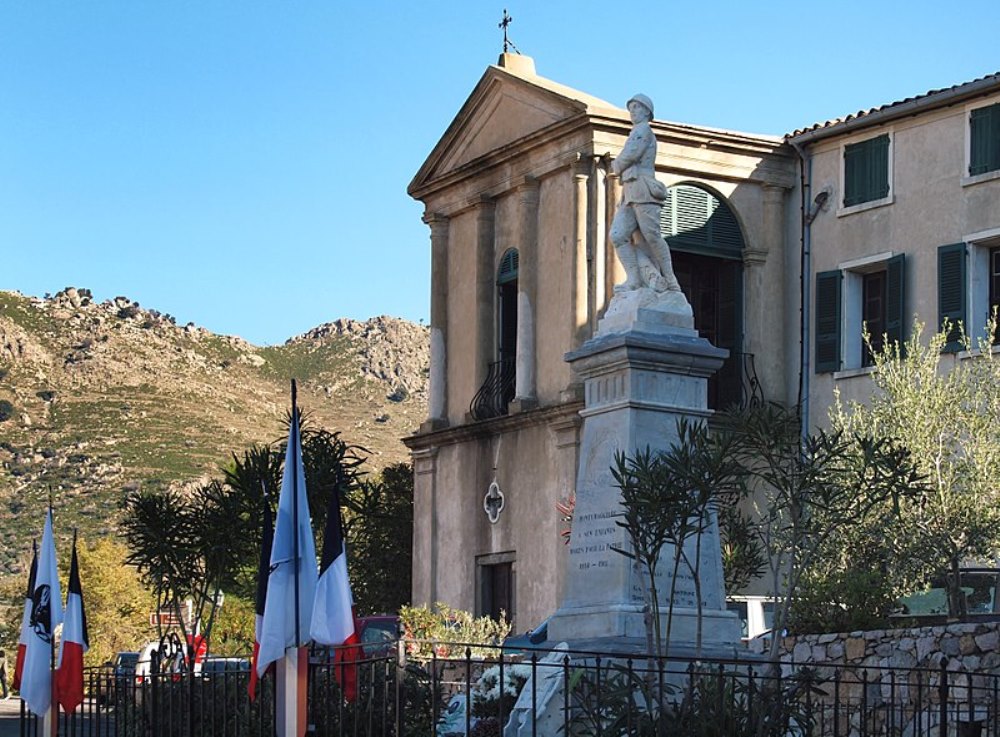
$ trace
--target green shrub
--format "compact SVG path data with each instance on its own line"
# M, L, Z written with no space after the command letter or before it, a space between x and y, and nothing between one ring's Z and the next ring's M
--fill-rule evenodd
M9 400L0 400L0 422L6 421L12 417L14 413L14 406Z
M472 657L486 657L496 654L492 647L500 644L510 634L511 624L502 613L500 621L496 621L487 616L477 618L469 612L452 608L439 602L433 611L425 607L401 607L400 615L409 654L418 658L429 658L435 654L440 657L459 656L464 655L466 646L471 646Z

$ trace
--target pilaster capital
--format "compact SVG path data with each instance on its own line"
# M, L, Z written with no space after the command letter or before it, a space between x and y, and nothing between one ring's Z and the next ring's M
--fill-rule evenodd
M519 194L522 202L533 202L537 201L539 194L539 188L540 184L538 179L531 175L525 175L516 186L516 190Z
M494 216L496 201L494 197L486 194L480 194L469 199L467 203L468 207L476 210L477 216L481 218L486 217L492 218Z
M449 222L449 218L441 213L435 212L425 211L422 217L422 221L426 224L429 225L433 232L436 228L447 227Z

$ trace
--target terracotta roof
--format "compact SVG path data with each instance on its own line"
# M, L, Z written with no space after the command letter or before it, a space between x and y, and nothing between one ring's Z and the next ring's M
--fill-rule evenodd
M794 131L785 137L795 138L841 126L845 128L861 127L867 122L877 122L865 120L874 116L880 118L891 116L896 112L903 113L914 107L930 108L939 103L952 102L966 94L976 94L995 86L1000 90L1000 71L974 80L949 87L929 91L925 93L877 107L859 111L842 117L815 124ZM831 135L836 131L830 131ZM823 137L821 134L815 137Z

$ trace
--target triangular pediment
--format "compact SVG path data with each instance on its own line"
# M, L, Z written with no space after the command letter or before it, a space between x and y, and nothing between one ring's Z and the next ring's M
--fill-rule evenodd
M408 188L412 194L429 184L495 152L500 151L539 132L593 109L614 110L610 104L586 94L533 75L526 77L514 74L500 67L490 66Z

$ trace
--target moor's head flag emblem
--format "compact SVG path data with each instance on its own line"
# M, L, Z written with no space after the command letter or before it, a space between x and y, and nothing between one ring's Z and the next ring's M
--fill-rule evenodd
M36 587L32 596L32 608L30 618L30 625L34 632L46 643L50 643L52 638L51 625L51 593L50 586L44 584Z

